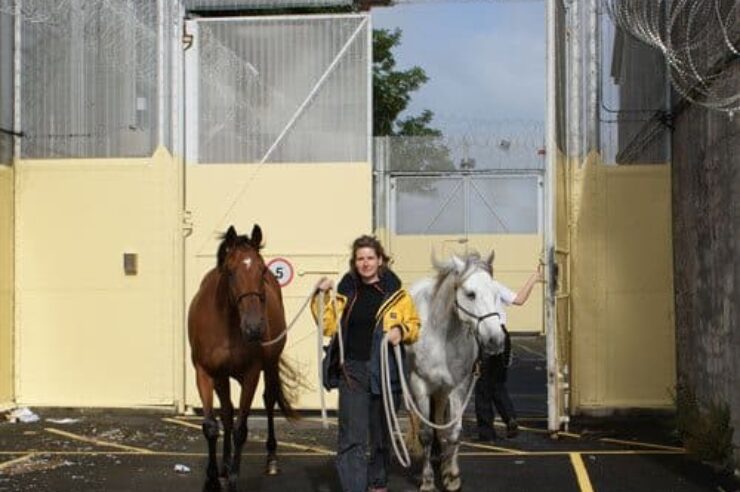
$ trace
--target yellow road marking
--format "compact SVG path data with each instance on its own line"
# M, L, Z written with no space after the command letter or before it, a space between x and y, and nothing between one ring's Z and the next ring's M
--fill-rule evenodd
M462 444L472 447L483 449L493 450L502 452L513 455L525 454L526 453L519 450L507 448L500 447L491 445L476 443L465 441L461 441L461 445Z
M44 450L32 449L34 450L0 451L0 456L13 456L21 454L25 455L65 455L98 456L108 455L117 456L141 456L142 452L134 451L100 451ZM482 457L542 457L549 457L568 456L573 452L563 451L521 451L517 453L505 452L486 452L460 451L459 456ZM591 455L679 455L686 452L653 450L585 450L577 453ZM199 457L208 456L205 452L156 451L151 451L145 454L152 457L165 456ZM322 457L327 455L314 452L284 452L279 456L298 457ZM264 456L265 452L244 452L242 456ZM1 467L10 461L0 463ZM21 457L27 460L29 456Z
M290 442L282 440L278 440L278 444L283 446L290 447L296 449L300 449L304 451L311 451L325 455L334 455L335 453L330 450L321 447L304 445ZM172 423L190 428L201 429L201 426L187 422L175 419L167 418L162 418L163 421Z
M31 452L23 456L13 459L0 463L0 470L7 468L12 466L29 460L34 457L35 453ZM20 454L19 452L15 454Z
M569 437L577 439L581 439L583 437L579 434L578 434L567 432L557 432L557 434L558 436L562 436Z
M593 487L590 481L590 479L584 463L581 456L581 453L573 452L570 455L570 460L577 478L580 490L583 492L593 492Z
M149 454L153 451L144 448L140 448L106 441L79 435L53 428L44 428L47 432L72 439L97 445L104 446L113 447L136 452L143 454Z
M603 438L599 440L604 442L629 445L659 449L667 450L684 452L686 450L680 447L670 446L663 445L636 441L623 440L610 438Z
M323 423L323 421L321 417L306 417L302 419L308 421L312 422L316 422ZM331 417L327 419L327 423L330 425L337 426L338 424L335 418Z
M193 428L201 430L203 428L199 425L195 424L189 422L174 418L162 418L162 421L179 425L186 427Z

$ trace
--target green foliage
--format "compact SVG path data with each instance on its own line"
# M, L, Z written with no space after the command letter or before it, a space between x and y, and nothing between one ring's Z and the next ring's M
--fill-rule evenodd
M390 30L379 29L373 31L373 135L378 136L407 135L428 135L430 132L438 136L442 133L429 127L433 114L430 110L426 110L419 116L397 121L399 114L406 110L411 100L411 93L417 90L430 79L421 67L415 66L406 70L397 70L393 49L400 43L401 35L401 29Z
M403 138L394 138L391 144L392 171L447 171L455 168L448 148L439 141L443 132L432 127L433 112L427 109L420 114L399 119L399 115L406 110L411 100L411 93L417 90L429 80L424 70L417 66L404 70L397 70L393 49L400 44L401 32L398 28L392 31L382 29L373 31L373 132L375 136L390 136ZM429 192L422 186L418 191Z
M701 460L720 464L724 466L729 465L733 451L732 443L733 429L730 423L730 410L726 403L711 402L703 409L694 391L688 384L678 384L674 397L676 405L676 428L687 450Z

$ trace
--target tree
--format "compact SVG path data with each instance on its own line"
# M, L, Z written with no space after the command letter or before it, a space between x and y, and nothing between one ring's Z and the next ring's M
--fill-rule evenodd
M408 135L431 136L441 136L441 131L429 127L434 114L428 110L424 110L421 115L398 121L398 117L408 106L411 99L411 93L417 90L430 79L421 67L415 66L406 70L397 70L395 57L392 50L400 44L401 30L397 28L392 31L384 29L373 30L373 134L377 136Z
M415 66L407 70L397 70L393 49L400 44L401 35L400 28L392 31L381 29L373 31L373 136L383 136L404 137L391 140L391 169L398 171L445 171L454 169L449 149L441 142L442 132L430 126L434 115L431 110L426 109L419 115L399 119L399 115L405 111L411 100L411 93L418 89L430 79L421 67Z

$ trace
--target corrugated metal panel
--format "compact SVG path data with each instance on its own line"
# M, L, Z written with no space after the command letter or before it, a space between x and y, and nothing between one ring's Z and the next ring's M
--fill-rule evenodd
M348 6L353 4L353 0L185 0L184 4L188 10L240 10L263 9L274 9L312 7L325 7Z
M360 15L346 16L282 17L203 21L199 25L199 142L198 163L268 162L349 162L368 161L368 123L369 17Z
M69 0L49 3L42 20L25 14L22 30L22 110L24 138L22 144L22 156L28 158L73 157L147 156L152 154L157 140L157 51L159 10L157 0Z
M9 163L12 157L12 149L13 139L9 133L13 128L14 111L13 110L13 84L14 72L13 68L14 42L14 17L0 11L0 164L5 164Z

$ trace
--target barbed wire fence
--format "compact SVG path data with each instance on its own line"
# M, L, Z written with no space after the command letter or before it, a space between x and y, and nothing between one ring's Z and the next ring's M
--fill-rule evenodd
M673 88L688 101L707 108L732 114L740 108L740 91L732 69L740 63L740 2L732 0L604 0L607 12L619 27L641 41L659 50L663 55L669 67L668 74Z

